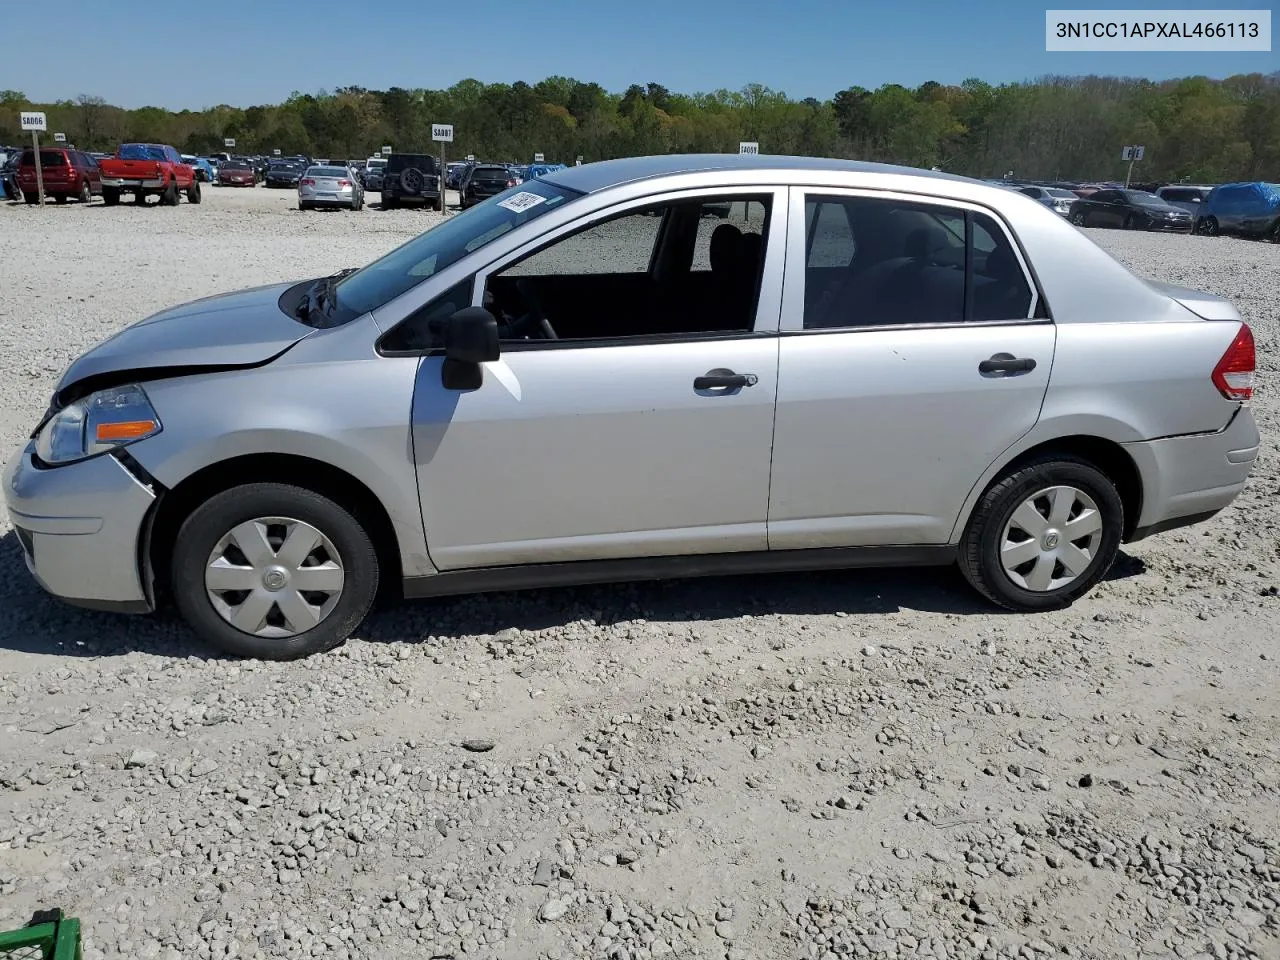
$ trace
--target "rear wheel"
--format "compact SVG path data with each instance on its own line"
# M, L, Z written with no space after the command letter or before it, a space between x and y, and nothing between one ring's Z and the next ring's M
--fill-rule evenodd
M68 198L66 194L58 194L54 197L56 204L64 204L67 202Z
M92 194L88 182L83 183L78 195L79 202L86 204L90 203L92 199Z
M1070 216L1070 221L1075 225L1079 227L1083 227L1087 226L1087 220L1086 216L1083 212L1079 211L1074 213Z
M120 200L120 192L118 188L110 187L104 187L102 195L104 204L108 206L113 206L118 204Z
M393 197L389 196L384 193L382 197L381 204L382 208L385 210L395 209L397 205L397 200Z
M186 192L186 198L190 204L200 204L202 197L200 184L198 180L193 177L192 183L188 188Z
M439 197L434 200L431 206L432 210L436 212L443 212L443 198Z
M984 596L1007 609L1028 612L1062 609L1093 587L1109 570L1118 551L1124 524L1124 508L1113 482L1088 462L1068 455L1049 455L1012 470L986 491L970 519L961 545L960 566L967 580Z
M185 619L204 640L234 655L273 660L292 660L336 647L348 638L364 618L374 598L379 578L377 555L370 537L355 517L338 504L304 487L273 483L254 483L232 488L202 503L180 526L173 552L171 578L175 602Z
M146 205L146 195L145 191L139 190L134 193L135 202L140 205Z
M24 194L24 202L30 205L36 205L39 201L39 196L37 191L29 191Z
M162 193L160 201L161 205L170 206L176 206L179 202L179 191L176 182L171 180Z
M309 204L299 201L298 206L299 211L305 211L311 209Z

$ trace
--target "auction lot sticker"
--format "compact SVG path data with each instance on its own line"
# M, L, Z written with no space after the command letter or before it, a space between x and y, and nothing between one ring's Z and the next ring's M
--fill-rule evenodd
M545 197L529 192L521 192L499 202L498 205L517 213L522 213L539 204L545 202Z

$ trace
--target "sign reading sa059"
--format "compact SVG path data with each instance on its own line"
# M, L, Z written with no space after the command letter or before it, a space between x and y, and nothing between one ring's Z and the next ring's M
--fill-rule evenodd
M20 113L20 126L23 131L31 131L42 132L47 130L46 114L43 112L25 112Z
M432 123L432 139L436 142L453 142L454 136L454 128L452 124L436 124Z
M739 143L739 155L746 155L755 156L759 154L759 146L758 142L744 142Z

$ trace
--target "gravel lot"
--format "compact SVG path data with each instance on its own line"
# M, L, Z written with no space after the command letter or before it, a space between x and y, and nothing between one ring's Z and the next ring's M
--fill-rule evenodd
M89 958L532 958L1145 957L1280 957L1280 630L1276 372L1280 247L1228 239L1098 232L1095 239L1140 273L1229 295L1256 330L1262 375L1255 407L1265 446L1247 493L1213 522L1127 547L1112 578L1066 613L1004 616L981 604L952 571L808 574L562 590L408 604L375 613L358 641L309 662L282 664L218 660L193 643L172 614L138 620L79 612L46 598L28 578L7 521L0 519L0 931L51 905L84 919ZM200 207L0 207L0 438L6 457L40 416L59 371L92 343L161 307L211 293L360 265L439 219L424 211L299 214L292 191L208 189Z

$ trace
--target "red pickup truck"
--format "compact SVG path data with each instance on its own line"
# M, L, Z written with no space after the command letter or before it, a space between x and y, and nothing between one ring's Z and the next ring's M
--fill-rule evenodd
M127 143L121 145L114 157L101 160L99 164L102 183L102 195L106 205L118 204L122 193L132 193L137 203L145 203L147 195L158 195L162 205L177 205L183 191L190 203L199 203L201 199L200 185L193 168L182 161L180 153L173 146L141 143Z

